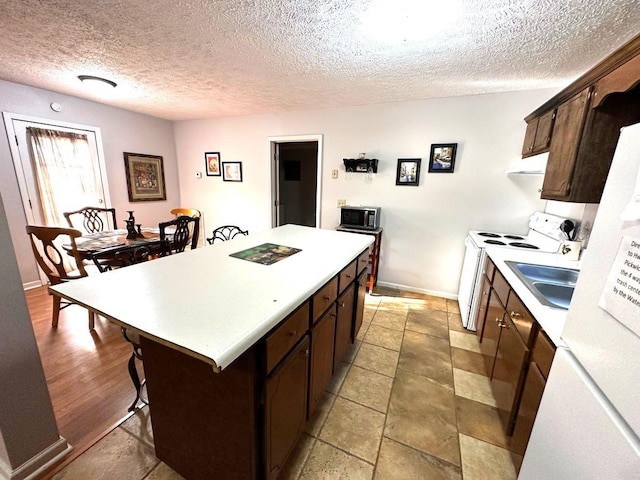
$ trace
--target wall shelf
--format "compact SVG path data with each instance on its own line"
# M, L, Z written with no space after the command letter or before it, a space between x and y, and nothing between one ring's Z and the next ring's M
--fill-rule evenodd
M345 166L345 170L348 172L361 173L377 173L378 159L348 159L344 158L343 162Z

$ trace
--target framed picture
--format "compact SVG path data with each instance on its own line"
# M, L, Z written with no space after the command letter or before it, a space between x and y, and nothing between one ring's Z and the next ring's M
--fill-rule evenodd
M222 176L224 181L242 182L242 162L222 162Z
M451 143L447 144L432 144L428 172L453 173L454 169L456 151L457 147L457 143Z
M396 185L417 186L419 185L420 168L421 160L420 158L412 158L410 159L398 159L396 179Z
M206 176L221 176L220 163L220 152L205 152L205 160Z
M166 200L166 195L164 174L163 167L163 157L159 156L134 153L124 152L124 158L128 193L130 202L151 201Z

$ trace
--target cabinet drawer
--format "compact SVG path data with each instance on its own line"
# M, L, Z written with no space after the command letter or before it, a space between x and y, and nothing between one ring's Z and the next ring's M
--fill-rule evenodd
M544 332L544 331L540 329L537 334L532 353L532 361L537 363L544 378L548 378L549 373L554 356L556 348L554 345Z
M494 278L492 284L493 288L496 292L497 295L503 306L506 306L510 289L509 285L499 270L495 269Z
M360 273L368 266L370 254L369 253L369 248L362 253L358 256L357 261L357 271L358 275Z
M313 324L317 321L325 310L336 300L338 288L338 278L337 276L332 279L315 294L312 296L312 306Z
M266 368L268 373L273 369L306 332L309 326L309 303L305 302L300 308L293 313L272 333L266 339Z
M530 347L533 342L533 336L536 332L534 330L534 325L535 323L533 317L524 305L516 293L512 291L507 304L507 314L514 324L518 332L527 346Z
M349 285L351 283L355 280L356 274L357 260L355 260L342 270L339 275L339 293L342 293Z

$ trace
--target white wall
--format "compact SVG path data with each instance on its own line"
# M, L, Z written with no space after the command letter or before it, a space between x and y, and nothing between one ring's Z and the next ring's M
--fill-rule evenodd
M133 210L137 221L145 226L156 225L160 221L171 219L170 210L179 206L179 194L178 175L172 122L53 92L8 82L0 81L0 111L99 127L102 135L111 202L117 211L119 226L124 228L124 219L128 216L125 210ZM4 199L23 284L38 281L37 269L24 228L26 221L6 134L1 134L0 139L0 191ZM167 194L167 201L142 202L130 203L128 199L123 152L143 153L163 156ZM58 102L63 108L59 114L49 108L51 102Z
M347 203L382 206L383 236L379 282L407 287L415 290L452 296L456 294L464 250L463 240L469 228L526 233L528 216L535 210L544 210L545 202L538 199L542 176L507 176L502 173L513 160L519 158L526 125L523 118L555 93L551 90L532 91L461 97L258 116L184 121L175 123L176 150L179 161L181 201L183 206L197 208L204 212L207 234L216 226L231 223L256 232L270 227L270 169L268 136L322 134L324 145L322 176L322 228L334 228L338 223L337 199L346 199ZM221 151L222 161L243 161L243 183L223 182L219 176L196 179L195 172L204 170L204 151ZM431 143L458 142L455 174L427 173ZM422 157L420 187L395 186L397 158ZM346 178L342 158L356 158L358 152L366 152L368 158L379 158L378 174L373 180L354 174L350 180ZM331 169L340 169L339 179L331 180Z

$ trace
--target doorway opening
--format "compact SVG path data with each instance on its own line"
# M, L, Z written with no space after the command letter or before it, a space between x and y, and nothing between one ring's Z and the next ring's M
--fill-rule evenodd
M272 211L272 228L288 224L293 224L320 228L322 135L274 137L269 138L272 163L271 173Z

